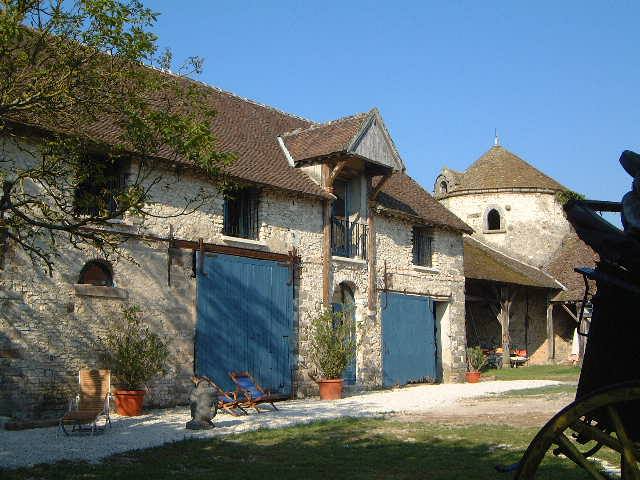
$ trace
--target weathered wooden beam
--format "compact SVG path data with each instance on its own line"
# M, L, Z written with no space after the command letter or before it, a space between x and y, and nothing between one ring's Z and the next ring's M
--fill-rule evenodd
M553 313L553 304L549 300L547 303L546 321L547 327L547 335L548 357L549 360L553 360L555 357L555 347Z
M382 188L389 179L391 177L391 173L382 177L377 184L372 190L370 197L370 201L375 201Z
M510 321L510 312L511 302L509 299L511 296L508 287L500 287L500 317L501 331L503 354L502 368L508 368L510 365L510 337L509 333Z
M579 203L595 211L600 212L621 212L622 208L622 203L613 201L591 200L580 200Z
M201 276L202 275L206 276L206 273L204 271L204 255L205 253L203 237L198 239L199 253L200 253L199 258L199 265L198 272Z
M329 172L324 185L325 189L331 193L332 193L334 183L336 179L340 174L344 168L347 164L347 160L340 160L333 169ZM323 166L329 168L326 162Z
M193 250L197 250L208 253L214 253L251 258L276 261L281 262L288 262L292 259L289 255L257 250L253 250L223 245L218 245L214 244L176 239L173 244L177 248Z
M567 307L566 303L561 303L562 308L564 309L575 322L579 324L580 322L579 318Z
M496 298L491 298L478 296L470 295L465 295L465 301L467 302L484 303L488 303L492 304L497 302Z
M368 280L368 305L369 315L372 316L376 313L377 296L376 255L376 240L374 216L373 202L368 202L369 207L367 214L367 222L368 226L367 239Z
M331 286L330 281L331 253L331 220L332 200L325 199L322 206L323 210L323 232L322 255L322 292L323 304L326 308L330 308L330 290ZM333 172L325 162L322 166L322 179L326 190L332 193L332 182L331 177Z

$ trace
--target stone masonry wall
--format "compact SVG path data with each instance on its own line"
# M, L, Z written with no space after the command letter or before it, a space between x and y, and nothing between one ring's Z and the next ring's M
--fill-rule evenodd
M441 356L438 360L442 370L442 375L445 382L462 381L466 367L465 306L462 235L441 229L433 229L433 254L432 269L413 265L412 260L412 226L411 222L376 216L378 287L382 289L428 295L436 298L443 308L436 309L443 312L437 316L439 336L438 350ZM385 280L385 262L386 264L386 283Z
M498 193L476 193L443 198L440 202L474 229L474 236L508 254L536 267L548 263L550 255L556 251L565 235L570 232L570 226L564 215L562 208L552 193L519 193L502 192ZM506 231L499 233L486 232L484 226L484 218L488 209L497 207L504 219Z
M150 208L155 214L166 215L180 211L183 199L203 188L212 198L189 216L170 218L149 218L142 224L138 218L126 216L112 228L135 235L123 245L123 253L136 261L113 259L114 278L119 298L104 296L75 286L82 265L98 256L95 251L68 249L64 251L51 277L36 269L20 251L10 247L0 278L0 416L33 417L62 408L70 394L76 391L78 368L100 366L100 339L109 323L119 314L124 305L137 304L143 309L145 321L170 341L171 357L169 373L149 386L148 405L165 406L186 402L193 370L193 347L196 317L195 309L196 283L192 276L191 251L169 250L166 241L142 241L134 237L141 233L167 238L171 224L175 237L187 240L203 238L205 242L282 253L294 247L302 258L295 285L296 341L293 354L296 371L295 389L298 395L313 393L316 387L307 373L306 339L310 317L318 313L322 304L322 206L319 200L264 187L259 206L259 242L223 237L223 200L212 185L198 177L183 172L179 178L167 172L166 181L153 188ZM437 230L434 237L434 271L425 271L411 265L411 223L396 219L376 216L378 288L384 289L384 263L386 259L389 285L395 289L404 289L449 298L441 326L442 362L445 381L456 381L464 370L464 280L462 272L462 243L460 234ZM332 262L331 281L335 289L344 280L354 287L357 307L356 316L367 334L356 357L359 387L378 387L382 382L380 314L373 318L367 315L367 264L362 261L343 261L336 259ZM172 258L170 287L167 272L170 253Z

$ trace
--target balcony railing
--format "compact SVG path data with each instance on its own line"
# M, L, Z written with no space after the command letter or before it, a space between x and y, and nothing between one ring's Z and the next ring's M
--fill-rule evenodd
M332 255L350 258L359 258L366 259L367 233L367 225L339 217L332 217L331 226L331 243Z

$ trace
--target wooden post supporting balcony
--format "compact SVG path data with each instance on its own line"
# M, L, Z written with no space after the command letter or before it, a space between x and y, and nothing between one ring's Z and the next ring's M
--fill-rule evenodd
M326 198L323 202L323 231L322 264L322 291L323 303L326 308L331 306L330 297L331 286L330 284L331 252L331 213L333 200ZM340 161L332 168L326 163L322 164L322 176L323 188L329 193L333 193L333 185L336 178L346 165L347 160Z
M374 202L370 200L368 209L367 222L368 226L367 247L368 273L368 308L370 316L374 316L376 311L377 288L376 281L376 240L374 217L373 210Z
M323 304L327 309L330 305L330 286L329 282L331 258L331 211L332 201L326 198L323 202L323 226L322 261L322 292ZM325 183L325 190L330 191L327 186L330 173L330 167L324 163L322 166L322 178Z
M391 176L391 172L381 178L375 186L374 186L371 178L369 182L369 190L370 192L368 206L367 222L368 226L367 247L368 273L368 305L369 315L374 316L376 311L377 301L377 283L376 260L377 255L376 248L376 235L374 217L374 213L375 201L383 186Z

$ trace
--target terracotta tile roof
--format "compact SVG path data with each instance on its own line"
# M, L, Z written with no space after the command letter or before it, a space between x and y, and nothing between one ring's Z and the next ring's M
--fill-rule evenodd
M506 255L470 237L464 236L464 267L465 277L473 279L486 280L507 283L537 287L561 290L562 286L548 274L541 270Z
M412 178L403 172L395 172L384 185L376 201L385 208L418 217L427 225L442 227L471 234L474 230L436 200Z
M534 188L554 190L566 190L566 188L519 157L501 146L494 146L485 153L464 172L458 176L456 184L450 186L450 193L467 190L472 190L522 188Z
M298 161L325 156L334 153L345 152L353 139L363 128L372 111L357 114L322 124L317 124L282 134L283 141L293 158Z
M574 269L578 267L595 267L598 256L593 250L578 237L573 229L563 240L561 245L552 257L549 263L544 269L566 287L566 290L558 293L553 299L555 301L579 301L583 299L585 287L582 275L575 272ZM590 291L595 294L595 283L590 281Z
M227 173L239 179L324 198L331 196L301 170L290 165L278 142L278 136L288 132L285 136L290 152L298 156L303 150L309 155L321 155L327 152L344 151L372 115L380 116L376 109L323 124L317 124L311 121L192 80L186 80L176 77L176 81L183 81L202 89L204 93L204 101L217 112L212 128L218 142L217 148L221 151L232 152L238 157L233 164L225 169ZM395 174L382 191L383 201L397 209L412 213L428 224L444 226L459 231L472 231L469 227L438 203L411 178L403 174ZM92 125L70 126L66 128L56 125L45 125L40 122L22 121L51 131L74 132L83 134L94 140L113 145L120 140L119 131L115 121L104 118ZM175 159L168 149L159 153L167 159ZM168 75L158 70L157 75ZM178 157L177 161L187 161Z
M258 103L201 83L176 77L176 81L187 83L203 91L203 101L217 112L211 127L218 141L217 146L218 151L235 153L237 159L233 164L223 170L227 173L239 179L273 186L314 196L327 197L326 193L304 173L298 169L291 167L278 142L278 135L283 132L311 126L313 122ZM44 122L27 119L20 119L20 123L30 124L47 130L68 133L82 134L96 141L112 145L120 142L121 132L116 120L105 117L91 125L83 124L79 128L75 125L64 126L59 123L48 125ZM169 148L159 151L159 157L189 163L186 159L180 158L175 159ZM158 70L157 75L169 75Z

